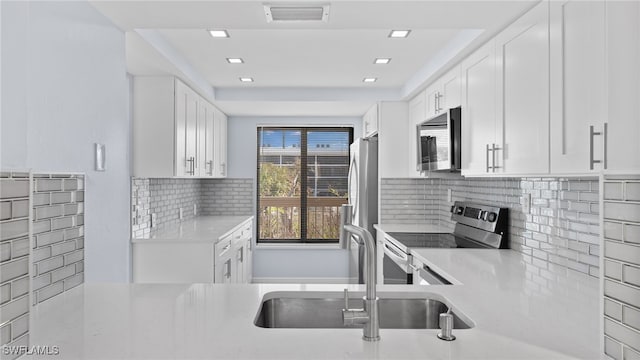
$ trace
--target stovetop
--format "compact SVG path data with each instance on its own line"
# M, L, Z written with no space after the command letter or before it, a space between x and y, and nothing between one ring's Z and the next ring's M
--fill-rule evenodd
M415 233L393 232L389 232L388 235L405 247L405 252L411 248L490 248L490 246L449 233Z

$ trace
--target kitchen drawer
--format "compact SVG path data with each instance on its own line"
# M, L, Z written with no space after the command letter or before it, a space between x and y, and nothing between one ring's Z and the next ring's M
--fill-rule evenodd
M231 234L226 236L216 243L215 248L215 254L216 258L218 258L225 255L226 253L230 251L231 247L232 240L234 239L233 234Z

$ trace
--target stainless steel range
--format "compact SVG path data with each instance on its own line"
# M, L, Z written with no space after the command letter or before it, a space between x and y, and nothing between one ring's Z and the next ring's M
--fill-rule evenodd
M411 249L420 248L476 248L493 249L508 248L507 224L508 220L508 209L493 206L464 202L456 202L451 208L451 220L455 221L454 233L416 233L394 232L386 233L382 243L384 248L383 272L385 284L413 284L413 275ZM438 274L431 274L437 278Z

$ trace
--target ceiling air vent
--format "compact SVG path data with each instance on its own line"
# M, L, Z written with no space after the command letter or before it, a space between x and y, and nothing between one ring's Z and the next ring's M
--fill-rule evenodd
M327 22L329 10L329 5L265 5L264 8L267 19L267 22Z

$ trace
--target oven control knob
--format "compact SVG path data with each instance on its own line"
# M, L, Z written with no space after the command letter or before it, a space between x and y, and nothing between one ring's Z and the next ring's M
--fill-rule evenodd
M455 213L454 212L456 208L455 206L451 206L450 211L451 213Z
M489 212L487 216L487 221L490 222L495 222L497 218L497 214L493 212Z
M459 215L462 215L464 211L464 207L460 206L459 208L458 206L455 213Z
M478 215L478 219L481 220L482 220L486 221L487 217L487 211L485 211L481 210Z

